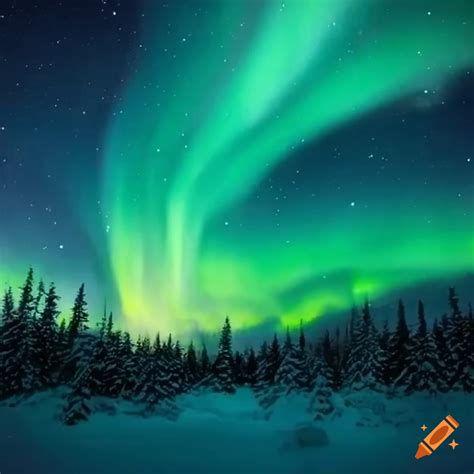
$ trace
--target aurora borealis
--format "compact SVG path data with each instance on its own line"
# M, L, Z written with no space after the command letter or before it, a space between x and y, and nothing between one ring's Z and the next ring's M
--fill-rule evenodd
M6 56L13 65L2 89L13 90L1 135L7 136L1 175L4 184L0 206L2 281L15 281L28 263L71 288L89 280L97 305L107 297L125 327L133 331L169 331L183 335L217 330L228 313L236 330L269 324L277 328L311 321L327 313L346 310L368 293L374 300L446 276L456 277L474 271L474 175L472 125L473 8L469 1L365 1L359 0L229 1L132 4L128 2L85 2L79 13L72 9L59 28L72 31L63 41L56 32L46 34L42 55L59 54L53 63L63 66L59 74L50 72L43 76L48 104L31 82L17 106L18 75L25 75L21 54ZM70 77L66 71L75 61L70 51L50 52L67 41L74 52L97 45L96 50L77 56L79 78ZM24 164L18 169L18 160L42 162L43 174L24 176ZM44 223L43 208L57 214L55 222L64 222L61 232ZM93 16L87 31L78 31L77 25ZM30 118L36 109L40 140ZM26 151L16 152L23 141L34 144ZM14 238L29 228L27 239ZM43 242L29 245L32 234ZM69 99L57 101L58 90ZM40 183L55 178L58 185Z

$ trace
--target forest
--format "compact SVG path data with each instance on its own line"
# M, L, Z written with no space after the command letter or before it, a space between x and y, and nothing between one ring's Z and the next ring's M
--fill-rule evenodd
M389 397L402 397L419 391L434 395L451 391L473 392L474 386L474 325L471 305L465 312L453 287L447 291L449 312L442 315L428 328L423 302L418 302L416 327L409 329L404 303L400 299L393 326L387 321L377 328L368 297L361 308L354 307L345 326L310 340L301 324L298 338L288 332L282 341L275 332L271 341L263 341L259 348L248 347L243 351L233 351L231 321L227 316L222 328L217 353L211 356L203 343L198 347L191 341L186 348L170 334L162 341L159 332L153 340L146 336L133 340L130 334L116 329L112 315L105 312L97 327L91 328L84 284L79 287L69 320L59 318L59 297L53 282L47 289L41 280L36 286L31 267L15 303L12 287L5 291L2 304L0 332L0 400L6 400L11 406L39 391L65 386L67 390L59 419L68 426L88 419L92 412L90 402L92 397L99 396L136 402L147 416L164 409L169 417L178 417L178 410L174 402L176 396L188 391L203 389L231 394L240 386L251 386L261 407L267 411L280 398L294 392L308 392L310 403L309 410L314 420L321 420L333 413L332 395L336 392L346 393L369 390L385 393Z

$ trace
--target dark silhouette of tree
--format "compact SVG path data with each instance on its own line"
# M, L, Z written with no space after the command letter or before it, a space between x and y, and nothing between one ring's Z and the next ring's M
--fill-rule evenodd
M257 380L258 360L252 347L247 352L245 359L245 382L250 385L254 385Z
M235 392L233 376L232 340L232 333L229 319L227 316L221 334L217 356L213 366L213 370L214 386L216 391L231 393Z
M449 352L448 362L449 380L450 385L453 390L464 390L471 393L474 389L474 369L469 362L473 357L468 355L470 348L472 353L472 343L470 331L471 325L468 318L464 316L459 306L459 299L454 288L450 288L448 297L451 314L447 321L446 334L446 339Z
M198 360L196 352L192 341L191 341L186 352L185 359L185 368L189 382L192 385L196 384L200 377Z
M206 379L210 374L211 366L210 361L207 350L206 346L203 342L200 357L200 378L202 379Z
M75 339L79 336L80 333L86 331L88 328L89 315L87 309L87 303L85 299L85 287L83 283L80 287L76 297L72 311L72 317L70 321L68 329L69 335L69 342L71 349L74 344Z
M399 300L398 309L398 318L396 328L389 341L388 360L388 378L389 382L396 382L397 380L408 366L409 361L410 343L410 335L405 316L405 308L402 300Z
M423 302L418 301L418 328L412 339L411 349L408 360L408 367L398 379L397 384L407 393L411 393L415 391L426 391L432 394L438 392L439 368L439 363L436 348L436 344L432 335L427 329Z
M44 387L52 387L55 383L60 365L59 355L57 351L58 341L58 330L56 320L59 314L58 305L59 296L57 295L55 285L51 284L47 293L43 309L37 323L37 333L35 354L39 369L40 384Z
M384 357L379 345L378 336L371 316L369 302L366 300L362 310L362 314L355 323L350 353L345 374L344 385L353 390L360 390L366 388L377 390L382 390L383 386L383 369Z

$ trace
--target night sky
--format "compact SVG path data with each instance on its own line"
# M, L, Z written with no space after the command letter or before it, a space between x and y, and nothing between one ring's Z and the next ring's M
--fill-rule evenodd
M455 280L474 271L474 69L474 8L470 0L406 1L335 0L255 1L19 1L6 0L0 3L0 284L19 287L30 264L46 281L55 280L67 310L79 285L84 281L94 316L99 318L104 300L120 319L121 327L135 331L172 331L180 335L215 331L229 314L235 329L295 327L332 312L345 311L368 294L371 299L403 296L405 291L445 278Z

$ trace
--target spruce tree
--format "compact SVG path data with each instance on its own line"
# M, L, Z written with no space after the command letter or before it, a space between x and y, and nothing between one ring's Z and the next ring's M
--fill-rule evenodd
M412 343L408 361L408 369L404 371L401 377L395 383L407 393L411 393L415 391L425 391L434 395L438 390L439 370L439 363L436 348L436 344L432 335L427 328L423 303L419 300L418 305L418 328L412 339Z
M267 343L268 342L264 341L259 350L257 357L257 369L255 379L255 390L257 397L267 389L271 382L271 378L269 373L268 358L268 348Z
M310 397L309 409L316 421L320 421L324 419L334 412L334 405L332 399L333 394L334 376L333 371L321 353L316 352L313 361L314 379L312 385L312 391Z
M449 303L451 314L447 321L446 336L447 344L449 351L448 366L450 373L449 383L453 390L463 390L469 392L474 391L474 369L471 365L472 353L472 344L470 332L470 328L471 324L468 318L463 315L459 305L459 299L454 288L449 288ZM468 351L471 350L471 355Z
M438 373L439 373L437 385L438 385L438 391L443 392L447 392L450 387L450 372L449 368L450 362L450 356L445 333L446 331L444 324L447 324L447 318L444 316L440 324L435 317L432 330L432 336L435 343L438 362Z
M58 337L58 332L56 319L59 314L58 305L59 296L56 293L55 285L51 284L47 293L43 309L37 323L37 333L36 354L39 370L40 382L43 387L50 387L54 385L59 367L60 362L57 351Z
M216 391L231 393L235 392L233 376L232 340L232 333L229 319L227 316L222 330L219 345L218 354L213 366L213 375L214 387Z
M388 358L388 379L391 384L397 380L407 368L409 363L410 343L410 335L405 316L405 308L402 300L399 300L398 309L398 318L396 328L389 341Z
M210 360L208 354L207 349L205 344L203 342L200 357L200 364L199 362L200 370L200 379L203 380L209 377L211 368Z
M75 299L74 305L72 311L72 317L70 321L68 329L69 337L69 344L72 349L75 340L79 335L80 333L86 331L88 328L87 323L88 325L89 315L87 309L87 303L85 299L85 287L83 283L79 289L78 293Z
M356 320L354 327L350 353L344 379L344 386L354 390L360 390L367 388L378 390L382 390L383 386L383 365L384 357L379 345L378 337L370 312L370 308L368 300L366 300L362 311L362 315Z
M244 356L237 350L234 355L233 362L233 379L236 385L243 385L245 382L245 363Z
M19 323L15 309L13 294L11 287L4 293L2 308L2 324L0 328L0 399L5 399L21 391L20 366L21 361L18 356L21 340L19 333Z
M160 336L159 332L158 332L153 343L152 350L152 354L155 356L159 356L161 352L162 346L161 348L161 343Z
M195 349L192 341L191 341L186 352L185 359L185 369L187 373L187 378L191 386L197 383L199 379L199 366Z
M68 352L61 376L67 383L76 379L79 368L82 364L81 359L83 353L88 352L91 345L91 336L88 331L89 315L87 309L87 303L85 297L85 288L83 283L79 289L74 302L71 319L70 319L67 332L68 340Z
M33 316L34 308L34 303L33 286L34 280L32 267L30 268L25 282L21 290L20 298L17 312L18 314L18 327L16 335L19 339L19 348L18 355L20 362L18 369L19 384L22 392L29 395L39 388L40 384L39 375L39 368L35 360L35 352L36 336Z
M82 421L86 421L89 417L92 411L90 401L94 387L100 386L100 382L94 378L99 371L96 364L100 361L97 352L99 345L100 339L96 338L85 330L78 333L74 345L74 350L73 355L75 363L75 371L70 391L66 398L66 402L63 408L61 416L62 421L67 425L74 425ZM84 320L84 324L88 321Z
M280 347L277 335L275 332L272 343L268 351L267 360L267 373L266 377L271 385L275 382L275 377L278 370L280 366L282 359L282 354L280 350Z
M252 386L256 383L257 379L258 363L257 358L253 349L254 348L250 348L247 353L245 357L245 382Z

